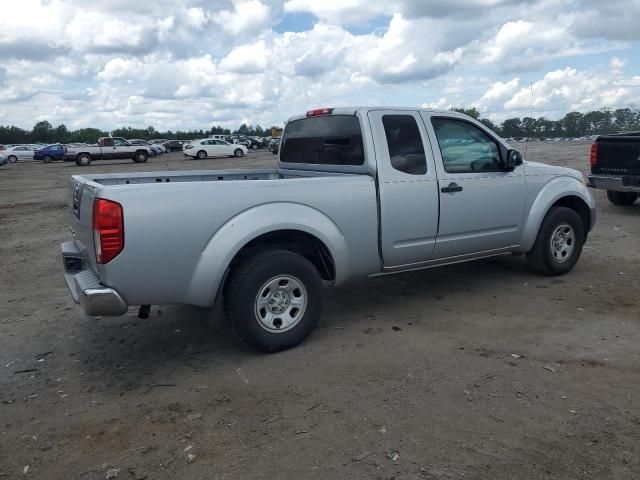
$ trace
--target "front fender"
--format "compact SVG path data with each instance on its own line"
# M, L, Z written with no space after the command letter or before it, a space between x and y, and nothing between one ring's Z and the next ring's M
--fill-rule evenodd
M252 240L262 235L279 230L298 230L314 236L324 243L333 257L335 265L336 283L340 282L348 270L348 250L344 236L335 223L323 213L311 207L301 204L285 202L277 202L257 206L244 211L229 220L216 231L203 249L193 275L187 295L187 303L202 306L210 306L214 303L222 281L231 262L237 253Z
M574 196L580 198L588 207L591 213L591 223L593 224L595 220L595 203L586 186L576 178L565 176L554 178L544 185L537 195L528 211L528 214L525 219L523 232L518 250L520 252L529 252L533 247L540 227L545 216L551 207L559 200L564 197Z

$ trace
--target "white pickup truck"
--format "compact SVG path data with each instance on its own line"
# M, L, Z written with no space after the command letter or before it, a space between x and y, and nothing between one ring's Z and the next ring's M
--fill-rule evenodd
M61 244L66 279L74 299L81 304L88 315L123 315L130 306L140 306L141 317L147 315L150 304L189 304L210 307L223 295L226 313L237 334L252 347L264 351L277 351L300 344L312 331L320 318L323 282L338 285L352 278L389 274L505 254L524 253L534 271L551 276L569 272L578 261L584 243L595 222L595 205L579 171L522 160L521 155L479 122L456 112L400 108L342 108L313 110L287 121L281 143L278 169L98 174L71 177L68 206L75 240Z
M144 145L135 145L123 138L115 137L101 137L97 145L89 146L90 145L76 146L68 146L65 156L66 160L75 160L78 166L89 166L93 160L120 159L130 159L137 163L144 163L152 154L151 147Z

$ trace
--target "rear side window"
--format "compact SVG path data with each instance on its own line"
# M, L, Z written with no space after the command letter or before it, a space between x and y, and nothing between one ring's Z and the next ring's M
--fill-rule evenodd
M362 165L364 161L364 153L362 135L359 121L357 117L352 115L326 115L292 121L287 126L280 146L280 158L281 162L327 165Z
M382 122L384 127L389 153L390 161L393 168L402 172L413 175L421 175L427 173L426 159L422 139L418 126L414 117L410 115L383 115Z

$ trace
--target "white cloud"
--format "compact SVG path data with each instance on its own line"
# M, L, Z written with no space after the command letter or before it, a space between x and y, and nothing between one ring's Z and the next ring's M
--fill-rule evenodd
M266 67L269 53L263 40L261 40L255 43L239 46L235 48L224 58L220 61L220 67L224 70L236 73L261 73Z
M258 31L266 27L270 17L270 7L259 0L233 0L233 11L229 10L223 10L212 16L213 21L226 31L236 35L254 31Z
M574 0L568 3L560 0L226 0L161 0L149 1L111 0L23 0L5 4L0 23L0 110L6 122L28 127L39 117L74 127L93 125L107 129L125 124L163 128L202 128L218 120L233 128L240 122L272 124L313 106L363 104L425 105L442 108L474 105L493 118L529 111L530 101L529 83L534 83L535 110L557 117L569 110L639 105L640 61L634 54L640 42L633 22L638 0ZM287 26L296 31L281 32Z

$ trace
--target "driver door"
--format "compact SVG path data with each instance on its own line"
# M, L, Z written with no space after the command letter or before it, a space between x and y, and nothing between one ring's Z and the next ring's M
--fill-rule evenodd
M483 128L465 119L421 112L435 153L438 174L440 209L440 219L433 259L498 250L516 245L519 241L523 222L525 202L525 187L524 166L518 166L512 171L504 171L501 145Z
M121 138L113 138L113 152L114 158L122 159L123 158L132 158L134 149L132 145L128 142Z

